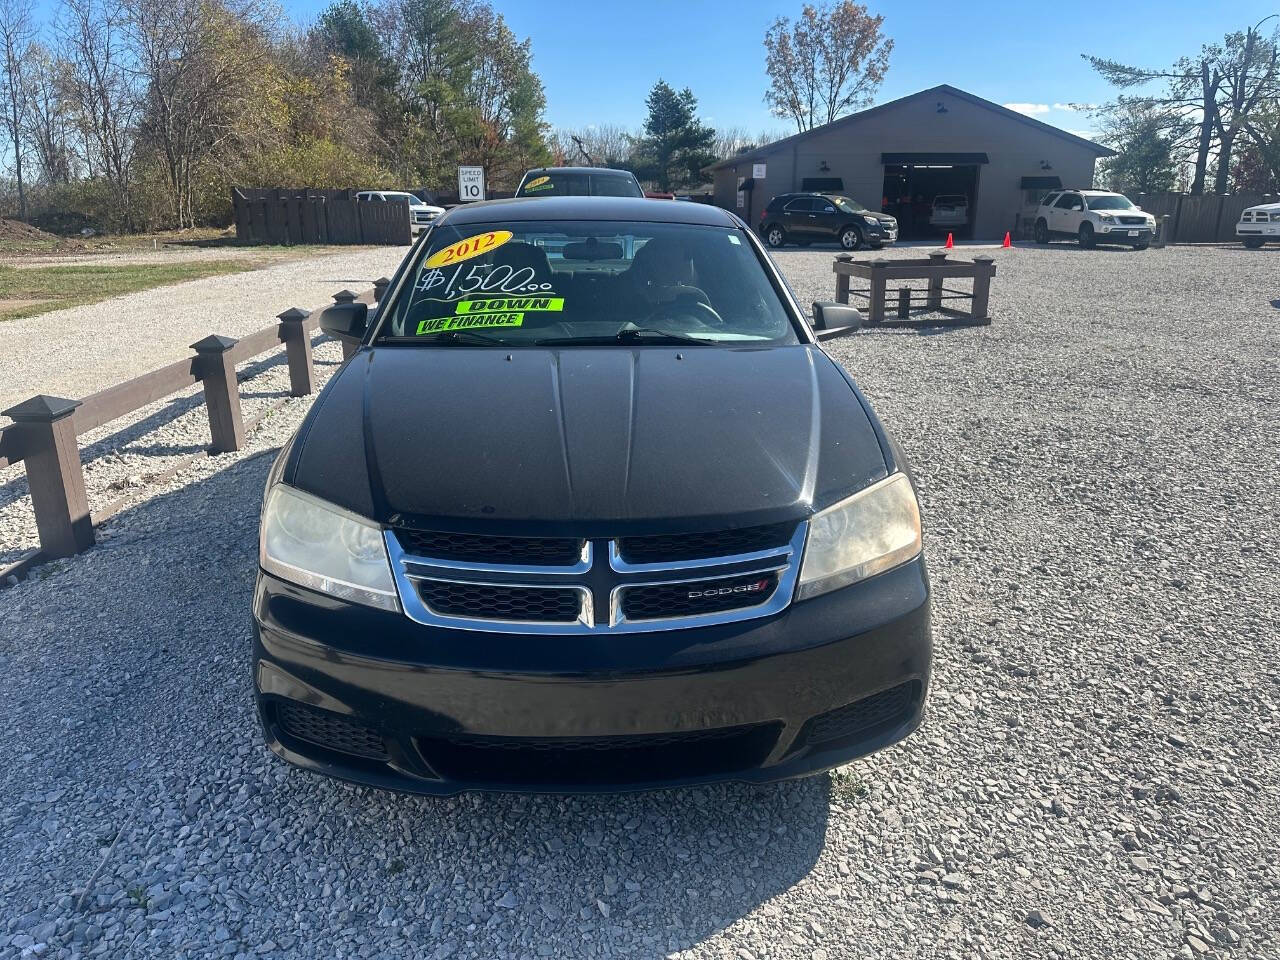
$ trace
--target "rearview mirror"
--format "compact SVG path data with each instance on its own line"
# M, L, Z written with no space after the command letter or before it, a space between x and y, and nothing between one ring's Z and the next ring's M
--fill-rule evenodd
M319 317L319 325L324 332L337 338L362 339L366 331L368 318L368 305L363 302L349 302L335 303L324 308Z
M814 329L823 330L841 328L859 329L863 324L863 316L857 308L848 305L835 302L813 302L812 307L813 325Z

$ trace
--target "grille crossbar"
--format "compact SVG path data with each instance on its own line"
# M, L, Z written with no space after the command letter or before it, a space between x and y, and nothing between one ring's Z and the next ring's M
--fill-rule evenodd
M628 549L623 540L595 541L541 539L531 548L516 538L494 537L477 540L470 535L390 530L384 535L404 610L414 620L434 626L495 632L566 633L643 632L709 625L772 615L787 607L793 596L808 523L801 522L718 534L693 533L683 545L676 536L647 541L640 549ZM735 546L742 552L717 555L714 546ZM654 551L659 542L670 550L665 554ZM578 559L569 567L571 544ZM510 562L496 562L501 552ZM453 551L456 560L440 556ZM416 549L430 544L431 552Z

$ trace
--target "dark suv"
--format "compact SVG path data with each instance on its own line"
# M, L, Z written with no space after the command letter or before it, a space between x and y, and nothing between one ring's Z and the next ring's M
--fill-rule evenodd
M777 248L789 242L805 245L809 243L836 240L847 250L858 250L865 246L877 249L896 241L898 234L897 220L888 214L873 212L855 200L843 195L820 193L788 193L772 198L762 213L758 231L770 247Z
M526 172L515 193L515 197L605 196L644 198L645 194L634 174L627 170L591 167L552 167L532 169Z

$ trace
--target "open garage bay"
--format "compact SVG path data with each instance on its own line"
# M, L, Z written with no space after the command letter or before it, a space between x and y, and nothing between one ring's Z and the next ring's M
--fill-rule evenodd
M245 453L213 459L151 489L102 529L99 546L0 593L0 904L0 957L660 957L754 958L1275 956L1280 953L1280 585L1280 496L1273 472L1280 457L1280 252L1219 248L1084 251L1058 246L998 251L990 328L937 332L871 331L831 343L907 450L919 477L936 599L936 673L926 725L903 745L823 777L761 789L738 786L612 797L468 796L437 801L354 788L287 767L264 750L252 711L248 662L257 511L270 458L304 413L306 401L290 401L256 433ZM785 250L776 256L803 302L832 297L831 252Z

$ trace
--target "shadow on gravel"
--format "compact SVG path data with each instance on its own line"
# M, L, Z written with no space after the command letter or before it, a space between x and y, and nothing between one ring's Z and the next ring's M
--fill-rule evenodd
M546 956L659 955L696 944L762 906L810 874L826 841L831 782L826 776L765 787L730 784L686 790L607 796L470 795L429 799L355 787L286 766L263 747L251 695L249 619L261 490L275 451L263 451L178 490L122 512L101 529L99 545L80 557L47 566L11 592L14 658L0 664L0 681L8 689L0 723L17 732L28 760L0 777L0 809L27 797L54 797L39 812L58 832L0 836L0 859L15 876L27 876L17 911L35 917L82 884L102 860L102 837L130 824L81 919L105 929L131 920L131 889L164 899L175 920L148 920L150 950L174 954L181 931L227 923L250 953L305 903L299 955L357 931L396 956L408 936L424 956L542 955ZM224 900L198 896L210 884L226 883L238 898ZM58 671L38 677L42 663L58 663ZM215 863L194 852L217 850Z

